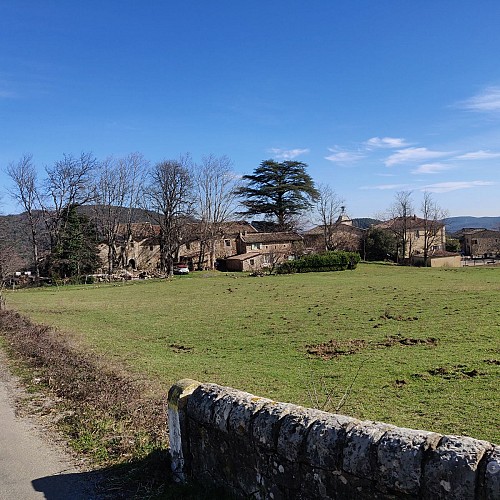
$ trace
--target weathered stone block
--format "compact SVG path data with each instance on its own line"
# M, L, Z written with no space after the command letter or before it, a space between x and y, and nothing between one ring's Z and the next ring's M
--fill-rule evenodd
M294 461L298 460L299 456L304 455L305 449L305 443L309 427L314 421L323 416L323 413L318 410L296 407L294 411L287 414L282 420L279 432L277 444L277 451L281 457L289 461Z
M485 465L484 480L482 487L482 497L480 498L491 500L500 500L500 446L495 446L491 452L487 456Z
M372 481L376 480L377 472L377 445L379 441L386 432L394 426L375 422L363 421L349 429L346 436L346 443L343 452L343 464L342 469L346 472L357 476L366 478Z
M301 488L302 478L300 472L300 464L297 462L291 462L285 459L278 454L268 454L270 455L261 454L260 471L265 471L263 474L265 484L277 486L278 490L282 492L285 498L296 498Z
M424 466L423 491L424 498L455 500L467 500L475 498L475 493L478 465L485 452L492 447L489 443L462 436L448 436L443 437L437 448L430 452Z
M216 400L224 396L226 392L224 387L213 384L202 384L196 388L196 389L190 397L187 406L187 411L190 418L204 424L210 424L213 420L214 405Z
M225 392L222 396L215 399L213 403L213 410L212 419L210 423L220 430L228 433L228 422L230 414L241 398L241 392L230 388L225 388ZM242 393L246 395L248 393Z
M382 490L387 489L417 496L420 490L424 452L431 447L435 448L442 436L434 433L403 428L390 428L381 438L377 446L378 480Z
M229 415L228 424L228 428L229 432L233 432L237 435L242 436L249 436L251 429L251 424L257 413L265 404L272 403L272 400L258 397L245 393L240 393L240 395L235 399L233 409Z
M306 439L305 456L305 461L313 467L334 470L340 470L342 466L343 455L343 451L347 433L349 429L361 421L341 415L322 412L322 414L311 425Z
M275 451L277 447L277 442L279 433L279 429L281 425L281 419L295 409L295 406L283 403L271 402L263 405L257 412L252 424L252 437L255 444L270 451Z

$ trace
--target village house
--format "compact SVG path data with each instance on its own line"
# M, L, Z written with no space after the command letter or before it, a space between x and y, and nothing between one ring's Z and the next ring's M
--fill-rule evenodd
M425 220L414 215L409 217L397 217L387 221L374 225L373 228L388 231L394 235L398 241L400 248L400 254L404 254L406 258L420 255L425 256L425 252L430 256L433 252L444 251L446 241L445 226L443 222L432 220ZM405 250L403 253L401 248L403 239L405 240Z
M150 222L140 222L142 223L121 224L118 226L117 239L115 247L115 267L119 269L124 269L135 270L139 269L144 270L156 269L159 258L159 252L158 237L160 229L158 225L151 224ZM99 256L105 268L105 264L108 258L108 244L102 243L98 246L99 252Z
M212 269L218 261L223 260L237 253L238 249L237 243L240 233L244 232L249 234L258 232L250 223L243 221L231 221L218 224L217 228L214 232L215 238L211 241L207 241L207 237L204 233L204 226L199 223L190 223L184 240L179 249L178 261L187 264L190 269Z
M336 222L330 226L319 225L309 230L304 233L304 245L309 251L320 252L327 250L340 250L358 252L363 256L363 246L366 230L354 226L352 220L343 212L338 218Z
M187 264L191 270L196 269L208 269L213 268L216 261L234 255L238 253L238 238L241 233L251 234L257 231L250 223L243 221L235 221L218 224L213 241L207 241L203 226L199 223L186 221L183 227L183 237L175 258L176 262ZM146 222L141 223L119 224L117 242L115 246L115 268L133 271L153 271L158 269L160 258L160 247L159 242L160 226ZM102 242L99 246L99 255L103 263L107 262L108 246Z
M224 260L223 264L228 271L252 271L259 270L263 268L271 268L291 258L302 252L303 246L303 240L302 236L294 232L285 232L253 233L243 232L238 235L237 242L237 255L230 256Z
M459 238L463 254L470 257L479 257L490 258L500 256L500 231L497 231L481 228L479 229L464 229L460 231Z

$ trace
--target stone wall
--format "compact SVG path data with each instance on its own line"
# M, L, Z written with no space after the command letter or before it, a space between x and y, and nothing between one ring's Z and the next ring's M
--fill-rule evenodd
M469 438L401 428L379 422L361 421L349 417L277 402L214 384L203 384L186 378L171 387L169 394L169 423L173 472L179 481L191 479L224 487L236 496L260 499L376 499L500 499L500 447L487 442Z

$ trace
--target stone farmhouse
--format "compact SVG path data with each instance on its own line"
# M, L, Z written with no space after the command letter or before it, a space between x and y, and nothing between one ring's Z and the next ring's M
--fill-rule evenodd
M115 247L116 263L116 268L133 270L140 269L155 269L159 258L159 247L158 243L159 227L148 222L124 224L118 225L118 232L117 241ZM104 242L98 246L99 250L99 257L103 263L107 262L108 246Z
M410 258L414 256L424 255L425 251L426 239L427 241L427 250L429 256L438 251L445 251L446 237L444 223L437 221L427 221L414 215L406 218L401 217L397 217L381 223L374 225L373 228L388 231L397 236L400 241L404 232L406 237L406 244L405 255Z
M465 256L490 258L500 256L500 231L497 231L482 228L478 229L462 229L458 234L461 245L462 252Z
M341 250L358 252L363 256L363 246L366 230L354 226L352 220L343 212L331 227L326 227L322 225L317 226L309 230L304 233L304 243L308 251L321 252L327 250Z
M250 223L243 221L236 221L220 224L208 242L202 225L196 222L187 221L183 229L184 237L177 251L176 262L186 264L192 270L217 268L223 270L237 271L258 270L264 267L273 267L303 251L303 236L293 232L276 232L270 233L258 232ZM148 222L119 225L117 242L115 246L116 268L131 271L154 271L158 269L160 258L160 248L159 241L160 227ZM100 258L103 263L107 261L108 246L103 243L99 246Z
M229 271L252 271L259 270L263 268L271 268L303 252L303 239L301 235L295 232L291 232L253 233L243 232L238 235L237 242L237 254L226 258L222 265Z
M250 223L243 221L232 221L219 224L214 234L213 240L208 241L203 237L204 229L202 225L196 222L187 224L186 235L178 251L177 261L188 265L190 269L212 269L217 263L239 252L237 242L239 235L243 232L251 234L258 232Z

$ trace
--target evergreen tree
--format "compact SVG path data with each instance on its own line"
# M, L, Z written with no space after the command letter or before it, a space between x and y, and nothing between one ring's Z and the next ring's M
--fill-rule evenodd
M47 271L49 275L64 278L77 276L94 273L101 263L98 256L96 232L95 229L86 216L79 214L75 206L71 206L63 210L67 212L63 215L66 221L65 229L61 232L58 245L52 251L47 262Z
M366 260L371 261L383 261L388 259L392 260L396 260L397 256L397 243L396 238L392 233L379 229L375 228L369 230L367 234L365 248Z
M243 180L248 182L238 190L238 195L243 199L241 203L247 209L241 214L246 215L264 215L275 218L281 230L290 227L293 217L310 208L318 196L318 192L311 177L306 171L307 166L304 162L290 161L279 162L272 160L265 160L255 169L253 174L243 176Z

